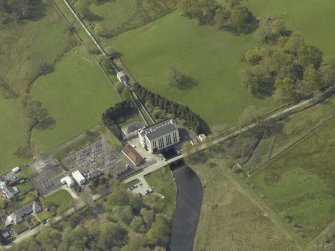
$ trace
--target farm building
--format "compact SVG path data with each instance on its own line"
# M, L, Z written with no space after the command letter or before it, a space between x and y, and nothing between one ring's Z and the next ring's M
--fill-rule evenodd
M72 187L74 184L74 182L70 176L65 176L67 177L64 177L60 180L62 184L66 184L69 186L67 187Z
M79 170L77 170L73 172L72 171L72 175L76 182L80 185L84 184L86 180L85 177L81 174Z
M171 146L180 142L179 133L178 128L172 119L167 120L163 121L152 126L145 128L138 133L139 139L142 146L147 150L152 153L156 152Z
M118 71L120 72L117 72L117 79L122 83L126 85L128 84L128 78L122 71Z
M36 214L42 210L40 206L36 201L33 201L31 202L15 212L10 215L6 218L6 220L5 224L8 225L20 223L23 220L24 216L28 215L32 213Z
M124 155L136 166L137 166L143 163L144 159L143 158L134 148L127 144L127 145L124 146L122 150L121 150Z

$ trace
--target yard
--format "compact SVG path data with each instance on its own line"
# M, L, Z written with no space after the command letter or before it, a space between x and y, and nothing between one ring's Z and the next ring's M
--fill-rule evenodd
M258 204L252 195L235 181L227 166L226 160L219 154L217 159L212 157L203 162L196 164L192 162L188 164L193 168L202 181L205 187L203 201L200 218L195 239L194 250L270 250L274 251L291 250L300 250L298 246L285 232L276 222L272 221L269 212Z
M93 127L101 121L101 117L106 108L111 106L119 101L113 88L86 50L82 47L76 47L67 54L55 67L55 72L40 78L35 84L32 93L34 97L42 102L56 122L55 126L50 129L41 131L36 129L33 134L33 138L40 144L40 148L45 151L51 150L57 146L62 144L80 134Z
M334 150L335 141L333 137L335 121L332 121L299 143L293 148L264 167L251 178L257 190L274 209L304 238L308 240L312 240L334 220L335 208L335 203L334 198L335 188L333 178L335 174L333 169L335 163Z

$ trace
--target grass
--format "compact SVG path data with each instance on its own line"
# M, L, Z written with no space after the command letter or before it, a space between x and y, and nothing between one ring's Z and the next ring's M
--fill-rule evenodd
M333 0L324 0L321 2L317 0L292 1L290 0L273 1L255 0L250 0L246 2L249 7L258 17L263 18L269 16L282 17L287 25L289 29L302 32L308 43L318 47L327 55L334 55L333 44L333 39L335 36L335 31L333 28L335 24L335 19L333 15L335 9Z
M66 31L59 16L57 14L53 8L50 1L44 1L45 3L46 11L45 16L35 21L25 21L20 23L0 24L0 30L1 34L0 41L0 51L1 58L6 60L0 60L0 72L2 76L12 89L21 94L39 74L39 66L41 62L45 62L53 64L56 59L63 55L64 51L73 45L73 42Z
M136 1L130 0L116 0L112 1L107 1L102 4L93 4L89 7L94 16L90 21L85 20L93 30L99 26L99 27L104 29L111 33L112 37L116 35L141 26L146 23L150 22L170 12L174 9L175 4L175 0L154 0L156 1L140 0Z
M149 185L153 189L154 194L149 195L144 197L145 201L150 204L150 201L156 201L160 202L156 204L156 209L168 216L168 219L172 217L176 204L176 186L171 171L168 167L164 167L150 174L145 176L145 178ZM164 199L156 195L155 193L163 194Z
M36 82L32 93L35 98L41 101L48 110L50 114L56 121L55 127L49 130L39 131L35 130L32 137L38 142L44 151L48 151L57 146L82 133L87 129L91 128L101 121L101 116L105 109L119 101L113 88L105 78L96 64L83 47L77 47L69 52L56 66L55 72L41 78Z
M0 149L0 172L3 173L9 170L15 166L21 166L27 162L22 159L17 158L14 154L17 148L25 144L27 140L27 133L26 129L28 125L29 121L22 112L21 107L18 101L13 99L4 99L0 97L0 136L1 140Z
M73 199L71 195L65 190L62 189L58 191L54 193L53 193L45 198L45 202L53 204L57 206L61 206L62 205L68 206L69 204Z
M207 26L201 26L195 21L182 16L180 12L174 12L152 23L135 30L125 33L110 41L113 47L122 53L122 59L137 80L146 87L155 92L163 95L170 99L187 105L198 114L211 126L224 123L231 125L237 122L239 116L249 105L263 106L270 110L279 105L271 99L257 99L251 96L240 82L240 70L244 67L241 58L245 50L252 46L253 36L247 35L235 36L227 32L218 32L215 28ZM179 89L170 85L167 76L170 65L174 65L183 73L193 78L194 84L184 89ZM220 115L216 112L220 110Z
M194 250L273 250L271 251L280 250L299 250L297 244L288 237L282 229L272 220L267 210L263 209L247 191L236 182L227 167L227 162L220 152L216 157L211 157L203 163L189 163L200 178L205 186L202 208L195 239Z
M334 151L335 142L333 138L335 121L332 121L301 142L288 152L270 163L252 177L252 180L260 193L264 195L267 202L278 211L281 216L290 219L292 225L299 234L307 240L311 240L319 234L328 224L334 220L335 208L335 203L334 198L335 188L333 178L335 174L333 164L335 162Z

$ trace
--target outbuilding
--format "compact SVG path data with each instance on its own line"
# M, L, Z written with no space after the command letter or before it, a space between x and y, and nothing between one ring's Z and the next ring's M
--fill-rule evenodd
M81 174L79 170L77 170L73 172L72 171L72 175L76 182L80 185L84 184L86 180L85 177Z
M74 182L70 176L65 176L67 177L63 177L61 180L62 185L63 184L67 184L69 188L70 187L74 186Z
M22 170L18 167L14 167L12 170L12 174L13 172L14 174L19 172Z

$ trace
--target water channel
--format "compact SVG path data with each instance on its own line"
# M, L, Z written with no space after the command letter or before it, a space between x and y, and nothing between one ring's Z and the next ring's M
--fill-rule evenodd
M171 167L177 188L177 196L176 207L173 218L172 227L172 233L169 248L170 251L193 251L193 245L196 232L200 215L203 193L203 187L199 178L193 170L181 161L172 165Z

